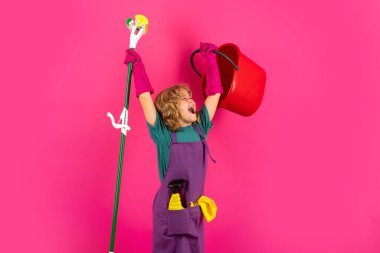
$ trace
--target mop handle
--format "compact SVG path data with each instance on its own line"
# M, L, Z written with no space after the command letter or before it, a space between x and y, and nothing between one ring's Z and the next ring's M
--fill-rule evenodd
M215 53L223 57L229 61L238 72L239 68L226 54L225 54L221 52L216 50L212 50L211 52ZM200 77L202 77L201 73L197 70L194 64L193 57L194 59L195 54L200 53L200 49L196 49L191 55L190 60L191 65L194 70L198 75Z
M119 204L120 188L121 183L122 171L124 153L125 139L126 135L122 132L121 137L118 167L117 179L115 196L114 205L114 209L112 227L110 246L109 252L112 253L114 252L114 247L116 228L117 220L118 208ZM131 75L133 67L133 63L131 61L128 66L127 84L126 89L126 93L124 106L128 111L129 105L130 89L131 79Z
M124 109L120 118L122 119L122 128L126 129L124 134L122 130L121 138L119 156L118 168L116 188L114 205L114 209L112 227L110 245L109 252L112 253L114 252L114 246L116 229L118 209L119 203L120 189L122 173L123 160L124 154L124 150L127 126L128 128L127 122L123 121L127 119L128 115L129 102L130 94L131 78L133 67L133 62L129 62L128 67L125 101L124 102ZM136 29L140 29L140 25L144 23L144 28L147 29L148 21L146 17L142 15L136 15L133 25L137 25ZM134 51L137 41L142 37L138 37L133 47L130 43L130 49ZM126 24L129 29L131 24L132 19L127 19ZM113 117L110 117L112 121Z

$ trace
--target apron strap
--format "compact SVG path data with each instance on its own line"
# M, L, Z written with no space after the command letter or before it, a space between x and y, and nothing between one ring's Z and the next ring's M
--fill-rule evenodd
M193 124L194 129L197 131L200 136L202 141L205 145L207 152L208 153L211 160L215 163L216 163L216 161L212 156L209 150L209 148L206 140L202 132L197 124Z
M205 138L203 134L198 125L194 124L193 123L193 128L197 131L201 138L201 140L204 140Z
M172 133L172 143L176 143L177 141L176 134L173 130L171 133Z

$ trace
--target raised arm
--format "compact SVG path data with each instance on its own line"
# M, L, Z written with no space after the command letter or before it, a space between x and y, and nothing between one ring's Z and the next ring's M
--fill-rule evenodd
M133 21L131 21L128 26L131 30L130 39L130 49L126 49L126 57L124 63L128 65L129 63L133 63L132 73L134 78L134 82L136 91L136 95L139 99L146 119L149 124L154 125L156 118L156 111L151 95L154 91L145 70L145 68L140 56L134 49L140 39L145 33L145 24L143 23L141 27L137 27ZM139 29L137 33L137 28Z
M219 101L221 95L220 93L216 93L216 94L208 96L205 101L205 105L209 114L210 121L212 121L213 118L215 114Z
M154 125L156 118L156 111L151 95L154 91L152 87L148 77L146 73L144 65L138 53L132 49L128 49L124 63L128 64L133 61L132 73L134 78L134 83L136 91L136 95L139 99L143 109L144 115L146 119L149 124Z
M154 125L156 118L156 109L153 102L150 92L143 92L139 97L140 102L143 109L144 114L147 122L151 125Z
M216 59L216 54L211 51L218 49L215 45L208 43L200 43L200 51L207 64L206 77L207 78L206 87L205 91L206 95L205 105L208 111L210 120L212 120L215 114L219 101L220 97L223 92L223 89L221 84L220 79L219 71Z

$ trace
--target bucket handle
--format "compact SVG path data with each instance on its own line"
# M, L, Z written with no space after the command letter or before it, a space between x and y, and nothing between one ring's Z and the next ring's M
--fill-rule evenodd
M211 52L215 53L222 56L223 57L230 62L237 71L239 70L239 67L225 54L221 52L216 50L212 50ZM196 49L192 54L190 58L190 60L192 67L196 73L197 73L199 77L203 77L202 76L198 70L195 67L193 59L195 55L195 54L200 53L200 49Z

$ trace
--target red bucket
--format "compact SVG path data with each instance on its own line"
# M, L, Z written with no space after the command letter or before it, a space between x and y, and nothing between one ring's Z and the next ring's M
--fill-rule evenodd
M217 61L220 74L220 78L224 92L221 96L218 106L218 108L223 108L243 116L251 116L259 107L263 98L266 79L266 74L263 68L258 65L243 54L237 46L231 43L227 43L219 47L218 50L212 51L217 54ZM202 79L203 90L204 90L206 81L206 74L201 75L194 66L193 61L194 54L199 52L199 49L192 53L190 61L194 69Z

